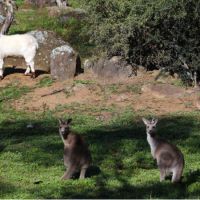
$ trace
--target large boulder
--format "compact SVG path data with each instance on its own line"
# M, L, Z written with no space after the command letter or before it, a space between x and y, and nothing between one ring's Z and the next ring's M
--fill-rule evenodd
M122 57L116 56L115 56L110 59L102 58L95 62L93 62L85 61L85 66L84 66L87 70L90 69L95 73L98 77L106 79L117 79L115 80L125 79L130 77L134 75L134 70L132 66L122 59Z
M27 4L39 7L50 6L55 6L56 4L56 0L25 0L25 4Z
M39 44L39 48L37 51L37 53L35 59L35 65L36 71L39 70L46 72L48 72L50 71L50 67L51 53L53 50L54 49L60 46L65 45L68 43L66 42L57 36L54 32L48 31L32 31L27 34L29 34L33 35L37 40ZM16 57L10 57L5 59L5 66L16 66L21 68L25 68L26 66L24 59Z
M147 84L142 87L142 92L144 93L148 93L155 97L160 98L178 98L184 96L186 94L186 90L184 88L180 88L180 87L168 84Z
M58 17L60 21L64 23L64 21L65 23L68 19L73 18L80 20L85 18L86 16L86 11L82 9L78 8L73 8L68 6L66 7L60 8L56 6L52 6L54 7L47 7L48 13L49 16L52 17Z
M64 45L54 49L51 53L51 61L50 65L51 69L51 74L53 79L64 80L71 79L69 78L74 78L75 75L80 72L81 68L81 65L79 55L75 52L73 48L68 45Z

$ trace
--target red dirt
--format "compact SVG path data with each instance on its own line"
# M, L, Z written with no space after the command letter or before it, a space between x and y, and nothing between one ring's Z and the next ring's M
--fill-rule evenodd
M188 95L178 98L167 97L162 99L154 97L151 93L145 92L131 91L132 86L136 86L140 89L144 84L151 83L155 83L154 79L155 75L151 73L146 73L143 75L136 77L130 78L119 83L111 83L107 81L97 80L92 74L86 73L88 74L82 74L78 76L73 80L61 82L54 82L51 86L47 87L43 87L39 88L38 85L39 81L45 76L51 77L48 75L41 75L35 79L32 79L21 74L11 74L5 77L5 79L1 82L1 86L5 86L11 83L16 82L20 85L25 85L34 88L33 91L25 95L21 98L17 100L13 101L12 105L19 110L42 111L45 107L49 109L55 109L59 105L69 105L73 103L77 103L84 106L97 107L109 107L113 106L120 110L124 108L129 107L136 111L148 111L152 112L156 114L164 114L173 112L184 111L189 111L196 110L196 95ZM42 97L42 95L50 94L55 91L60 89L64 89L64 91L54 94ZM103 114L106 119L108 114L108 113L104 112ZM117 86L117 92L116 90L111 87L114 87ZM128 85L130 89L127 89Z

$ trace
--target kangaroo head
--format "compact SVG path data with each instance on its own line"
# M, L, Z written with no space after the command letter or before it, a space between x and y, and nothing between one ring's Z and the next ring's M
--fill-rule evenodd
M65 120L59 119L59 132L61 136L63 136L64 139L66 139L68 134L69 134L70 130L70 126L72 119L69 119Z
M159 119L146 120L148 119L142 118L143 121L146 126L146 130L147 134L151 134L149 135L154 136L155 134L156 127L158 120Z

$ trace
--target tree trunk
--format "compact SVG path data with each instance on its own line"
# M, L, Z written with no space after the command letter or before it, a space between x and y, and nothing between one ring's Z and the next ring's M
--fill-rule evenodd
M67 0L56 0L56 2L59 8L66 7L68 4Z
M0 32L0 34L5 35L3 34L7 34L12 23L14 18L14 11L13 6L15 6L15 2L14 2L11 0L7 0L5 1L4 2L5 6L7 7L7 11L6 18Z

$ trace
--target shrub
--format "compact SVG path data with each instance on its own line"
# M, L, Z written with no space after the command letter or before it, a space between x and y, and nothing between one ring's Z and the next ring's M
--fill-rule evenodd
M200 34L200 16L200 2L193 0L183 0L179 1L169 0L84 0L89 14L88 20L90 28L90 39L94 42L106 52L108 56L120 55L127 59L132 64L142 65L148 69L151 68L160 68L173 73L178 73L186 83L191 83L194 71L199 71L199 66L200 62L199 57L200 47L198 38Z

